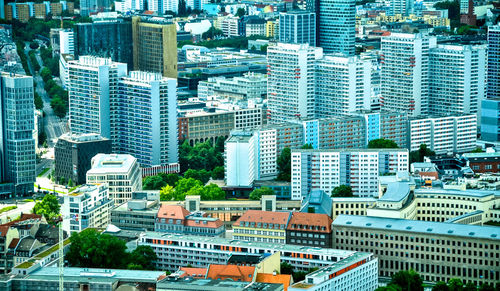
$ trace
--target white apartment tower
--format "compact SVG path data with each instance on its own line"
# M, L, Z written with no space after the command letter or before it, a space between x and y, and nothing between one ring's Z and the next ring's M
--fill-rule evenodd
M225 149L224 153L225 157L225 173L226 185L230 186L247 187L252 186L254 180L256 180L258 176L257 166L258 160L255 156L258 156L257 137L252 131L239 131L237 132L233 132L231 136L225 143Z
M70 129L72 133L76 134L97 133L106 138L111 138L111 126L110 122L111 116L111 100L116 93L117 87L120 77L127 75L127 64L114 62L109 58L100 58L88 56L81 56L78 60L70 61L68 65L69 70L68 74L69 78L69 119Z
M384 109L396 111L405 111L412 116L416 116L428 113L429 103L429 49L436 46L436 38L420 34L392 33L391 35L382 38L381 49L381 60L382 66L381 85L382 83L381 97Z
M91 169L86 173L87 183L91 184L106 183L109 187L109 194L111 199L114 200L115 205L119 205L131 199L132 197L132 192L142 190L142 179L141 170L137 161L137 159L130 155L122 154L98 154L91 159Z
M336 187L342 185L352 186L353 194L362 197L374 197L378 195L379 189L378 181L380 175L389 173L393 174L399 171L408 171L409 163L409 153L407 149L354 149L350 150L292 150L291 160L291 200L299 200L308 195L313 190L322 190L329 194Z
M59 42L60 50L60 54L67 54L74 55L75 53L75 38L74 33L72 29L65 29L60 31L59 32L59 38L60 44Z
M314 73L316 60L321 58L323 55L322 49L313 47L306 44L291 44L279 43L269 47L267 56L268 62L268 105L271 123L280 123L288 120L300 118L313 118L315 109L315 78Z
M437 47L430 50L429 71L429 113L438 115L449 114L460 114L479 113L481 100L485 98L486 92L486 81L487 51L485 45L438 45Z
M167 78L158 73L153 73L134 71L120 80L116 96L112 103L112 136L114 152L133 155L144 168L178 162L178 151L177 130L178 126L176 109L177 107L176 80L172 78Z
M392 0L390 1L391 5L391 15L394 16L398 14L400 14L404 16L408 16L414 12L414 0Z
M317 61L315 73L315 91L316 95L315 106L315 110L316 118L330 117L348 114L357 111L370 109L371 83L371 62L367 60L363 60L356 56L347 57L343 56L335 56L325 55L322 59Z

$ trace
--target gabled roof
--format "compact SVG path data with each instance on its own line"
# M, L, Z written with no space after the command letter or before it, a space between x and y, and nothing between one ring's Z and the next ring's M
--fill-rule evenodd
M222 226L223 224L221 220L219 219L206 219L202 220L194 218L190 218L185 221L185 226L198 227L214 228L218 228Z
M9 229L9 226L7 225L0 225L0 236L5 237Z
M217 280L224 280L229 279L235 281L250 282L254 280L253 276L255 272L255 267L251 266L226 265L211 264L208 269L206 278Z
M273 275L275 274L262 273L258 273L256 277L256 282L269 283L274 283L283 284L284 288L284 291L287 291L288 288L291 283L291 275L287 274L279 274Z
M9 245L8 248L12 249L16 248L20 240L19 238L14 238Z
M188 210L187 211L184 207L177 205L168 205L162 204L159 210L158 211L157 217L159 218L172 219L180 219L184 220L186 216L190 214Z
M331 225L333 221L328 215L324 214L315 213L293 212L290 220L288 224L287 230L304 230L302 226L314 226L312 227L318 226L319 228L317 231L315 228L311 229L305 229L306 231L310 231L326 233L331 233ZM325 230L321 230L321 227L325 227Z
M179 277L181 278L185 277L189 277L205 279L207 272L207 268L194 268L186 267L182 267L181 266L180 271L185 272Z
M277 224L286 226L288 222L290 216L290 212L279 212L267 211L253 210L249 210L243 214L234 224L234 226L244 226L239 224L242 222L253 222L258 223Z

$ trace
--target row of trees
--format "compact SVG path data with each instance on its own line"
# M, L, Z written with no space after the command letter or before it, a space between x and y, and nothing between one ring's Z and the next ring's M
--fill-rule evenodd
M122 269L151 270L155 270L154 262L157 258L156 254L150 246L139 246L131 252L128 252L125 241L107 234L102 234L95 230L88 228L79 233L73 233L70 238L71 244L68 253L65 257L68 261L69 265L73 267L112 268Z
M53 76L50 70L46 66L41 70L40 75L45 83L44 88L47 93L51 98L51 102L50 104L55 113L59 118L63 118L66 116L68 109L68 91L65 90L54 81Z
M191 178L181 178L176 184L175 188L169 185L163 187L160 191L160 201L169 201L174 200L179 201L183 201L187 195L199 195L201 200L225 200L225 192L218 186L214 184L210 184L204 186L201 181Z

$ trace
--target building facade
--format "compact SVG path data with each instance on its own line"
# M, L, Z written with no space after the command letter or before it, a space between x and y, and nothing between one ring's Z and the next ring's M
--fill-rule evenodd
M119 205L131 199L132 197L132 192L138 191L142 189L142 180L141 171L137 159L130 155L112 154L98 154L92 158L91 164L91 168L87 173L87 183L95 184L98 183L106 183L108 186L110 199L114 200L114 205Z
M495 142L500 141L500 98L490 98L488 99L482 100L481 113L481 140Z
M283 43L295 43L297 44L306 43L312 46L316 46L316 14L308 11L291 11L287 12L281 12L279 16L279 41Z
M97 153L110 154L112 149L111 140L104 138L98 134L81 134L77 135L68 133L59 137L54 149L55 161L55 170L54 175L57 181L64 177L66 182L72 181L75 185L84 184L86 183L86 173L91 167L91 160Z
M61 54L69 54L74 55L75 53L75 38L74 31L71 29L63 29L59 31L60 36L59 39L60 40L59 49Z
M0 78L0 182L0 195L4 198L8 198L26 196L33 191L33 187L36 177L35 169L36 165L35 142L33 135L35 119L35 111L33 97L33 78L29 76L1 73Z
M132 193L132 199L122 204L115 207L111 210L111 214L110 223L119 228L119 229L143 231L155 231L155 223L159 208L159 191L140 191Z
M488 63L487 98L500 98L500 25L496 25L488 27Z
M317 18L317 29L319 33L319 46L322 47L326 54L339 53L349 56L355 55L355 29L356 11L355 2L346 0L315 0L319 3L317 7L318 11Z
M286 243L291 244L315 247L327 247L332 245L332 230L331 225L333 221L327 214L310 213L300 212L292 212L292 215L286 229Z
M178 205L168 205L162 204L159 208L155 222L155 231L179 234L218 237L224 237L225 233L225 228L223 222L217 218L209 217L205 215L205 213L197 211L198 212L191 213L183 207Z
M165 77L173 78L177 78L177 50L176 27L171 18L166 18L154 17L150 18L141 16L137 16L132 19L133 50L134 64L134 70L146 71L160 73Z
M225 161L225 177L226 185L230 186L245 187L250 187L253 183L253 181L259 179L258 164L258 159L256 158L259 154L257 145L258 139L257 135L252 131L239 131L232 133L231 137L226 140L224 153Z
M334 188L341 185L346 185L351 187L354 195L362 197L372 197L377 196L379 187L378 183L379 175L389 174L393 174L399 171L408 171L409 161L409 152L405 149L359 149L357 150L292 150L291 177L292 199L299 200L306 196L313 190L317 189L325 191L327 193L331 193Z
M269 211L247 210L233 225L233 238L239 240L258 242L278 243L283 244L287 242L286 238L287 228L291 216L291 212L277 212Z

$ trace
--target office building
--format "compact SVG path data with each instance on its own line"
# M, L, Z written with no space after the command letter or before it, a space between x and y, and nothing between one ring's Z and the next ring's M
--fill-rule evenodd
M91 168L87 173L87 183L95 184L98 183L107 183L109 190L109 195L110 199L114 200L115 205L119 205L131 199L133 192L138 191L142 189L142 179L141 172L137 159L130 155L120 154L98 154L92 158L91 164Z
M488 71L487 98L500 98L500 24L488 27Z
M272 254L280 252L281 260L290 264L297 270L302 270L306 271L312 268L316 267L320 268L337 262L341 263L349 257L358 254L358 252L350 251L341 251L329 248L311 247L298 246L282 244L244 241L212 237L188 236L182 236L153 232L148 232L141 234L137 245L148 245L152 247L159 259L155 262L157 267L166 270L175 271L179 268L189 264L195 267L205 267L211 264L226 264L231 255ZM377 263L364 270L371 273L373 269L378 270ZM377 261L372 255L365 253L369 256L366 262ZM352 274L350 270L346 274Z
M59 48L60 54L69 54L74 55L75 53L75 37L74 33L72 29L64 29L59 31L59 42L60 40Z
M111 20L97 21L90 23L77 23L74 28L75 32L75 56L82 56L90 55L102 57L111 58L114 62L127 63L129 71L133 69L133 52L132 29L131 21L119 18Z
M76 185L85 184L86 182L86 173L91 167L91 160L97 153L110 154L112 149L111 140L104 138L98 134L93 133L87 134L74 134L68 133L59 137L54 149L55 161L55 168L54 175L55 179L59 181L63 178L68 184L70 180Z
M500 98L492 98L488 99L482 100L481 113L481 140L485 141L496 142L500 141Z
M315 72L315 117L318 118L332 117L340 115L345 115L357 111L366 110L370 110L371 84L371 62L355 56L348 57L340 56L332 56L326 55L322 59L317 61Z
M204 6L207 4L211 3L210 2L209 0L187 0L186 3L186 7L191 7L192 10L197 10L202 11Z
M134 71L127 76L121 78L118 85L112 108L111 121L112 127L111 131L114 153L129 154L135 157L143 168L169 164L178 162L177 101L177 83L175 79L162 77L161 73L153 73Z
M227 78L221 77L210 78L205 81L200 81L198 85L198 98L204 100L213 95L231 99L245 101L253 99L265 98L267 95L267 75L258 73L249 72L240 77Z
M64 203L61 208L61 212L63 217L63 230L69 233L79 232L89 227L94 228L105 228L110 222L110 213L114 204L113 200L109 195L108 185L104 184L86 184L79 187L67 195L64 196Z
M477 132L477 118L476 114L468 114L464 115L444 116L433 116L412 118L408 122L408 145L411 152L419 149L420 145L426 144L428 148L432 150L437 154L458 153L462 153L470 151L476 148Z
M322 57L322 50L305 44L290 44L279 43L269 47L267 56L268 62L268 106L270 114L270 122L275 123L281 123L292 119L303 118L314 118L315 82L314 69L316 60Z
M5 73L1 73L0 78L0 182L0 195L4 198L9 198L26 196L32 192L34 183L36 178L35 169L36 164L35 143L33 136L35 117L33 95L33 78L29 76Z
M332 227L331 229L332 219L327 214L300 212L292 212L290 220L286 229L286 243L290 244L315 247L328 247L332 245Z
M412 0L391 0L390 3L390 13L393 17L394 16L399 14L404 16L408 16L414 13L414 1Z
M156 17L134 16L132 20L133 52L134 62L134 70L153 72L161 73L164 77L177 78L177 50L176 27L171 18Z
M346 0L315 0L318 2L317 9L317 27L319 34L319 45L323 50L325 54L339 53L349 56L355 55L355 30L356 10L354 1Z
M286 242L286 232L289 221L291 217L291 212L285 212L263 211L253 210L247 210L233 225L233 238L239 240L258 242L263 242L285 244Z
M110 59L87 56L81 56L78 60L70 61L68 65L69 69L69 124L71 132L75 134L97 133L106 138L111 138L111 126L110 122L112 110L111 100L116 93L119 78L127 74L127 65L123 63L118 63L114 62Z
M110 223L119 228L125 230L148 231L155 231L155 223L159 208L159 202L160 198L159 191L139 191L132 193L132 199L122 204L117 206L111 210L111 214Z
M245 30L244 32L246 37L248 37L256 35L263 36L265 35L265 30L266 20L261 18L252 18L245 22Z
M447 114L468 114L479 113L481 102L484 98L486 94L486 63L487 59L486 46L482 45L439 45L429 51L429 113L438 115Z
M479 285L483 283L494 284L500 279L500 271L498 258L500 245L498 228L491 226L479 226L456 223L444 223L401 219L347 215L339 215L332 224L334 231L334 240L333 247L349 250L358 250L372 253L379 258L379 277L389 277L401 270L408 270L412 269L419 273L423 280L435 282L440 281L446 282L453 278L460 278L464 283L471 282L475 285Z
M436 46L436 38L423 35L419 33L415 34L399 33L391 33L391 35L382 37L381 46L381 84L383 84L381 92L381 101L383 109L397 111L408 112L409 115L416 116L428 113L429 105L429 49Z
M294 43L298 44L305 43L309 44L311 46L316 46L316 16L314 13L307 11L291 11L287 12L281 12L279 16L279 42L286 43Z
M225 159L225 177L226 185L230 186L245 187L250 187L254 180L259 180L258 165L258 159L255 157L259 155L257 144L257 140L258 138L254 132L250 131L239 131L232 133L231 137L226 140L224 153Z
M331 193L334 188L341 185L346 185L351 187L354 195L362 197L372 197L377 196L379 187L378 182L380 175L389 174L393 174L399 171L408 171L409 159L409 152L405 149L359 149L357 150L292 150L291 177L292 199L299 200L308 195L313 190L317 189L325 191L327 193Z
M223 32L224 36L229 37L235 37L240 36L239 28L240 26L240 17L224 16L222 19L218 19L218 23L220 23L219 28Z
M158 211L154 226L156 232L162 232L189 235L217 237L225 237L225 228L223 223L220 219L206 216L206 214L199 211L191 213L183 207L178 205L168 205L162 204Z

